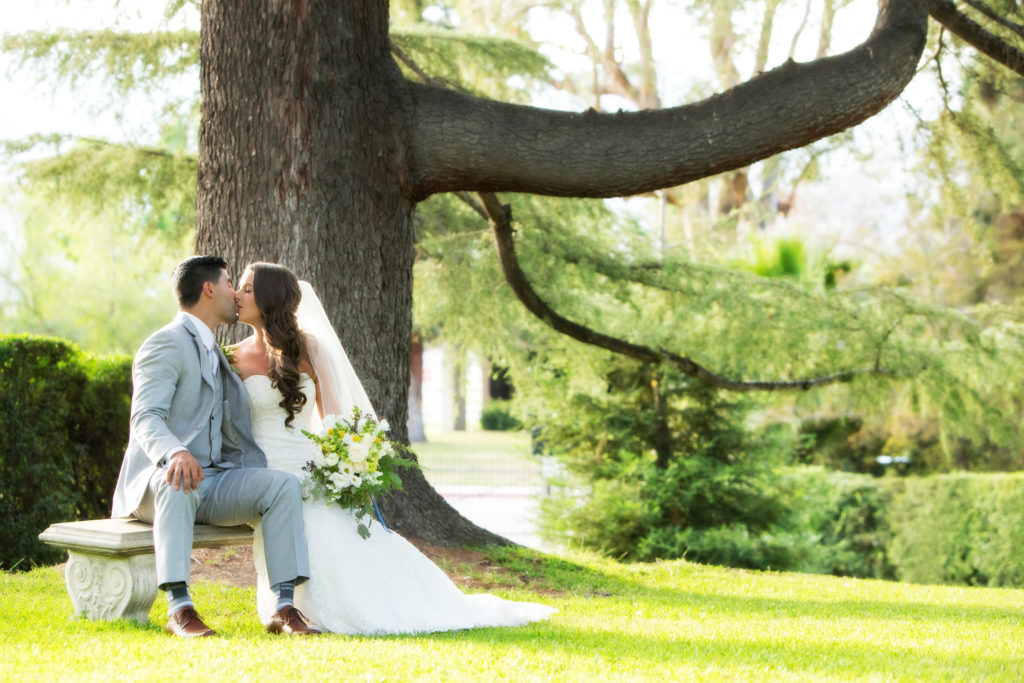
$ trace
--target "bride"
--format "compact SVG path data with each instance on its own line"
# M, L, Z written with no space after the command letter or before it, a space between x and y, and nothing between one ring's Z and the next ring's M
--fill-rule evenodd
M369 539L360 538L352 511L309 500L302 505L310 565L310 579L296 588L295 603L310 623L326 631L349 634L377 634L431 632L477 627L520 625L546 618L557 610L541 604L509 601L487 594L463 594L438 567L406 540L374 523ZM307 282L300 283L291 270L277 264L253 263L246 268L237 292L238 321L250 325L255 333L232 348L231 361L241 376L251 401L254 438L267 455L268 466L305 478L303 467L318 449L300 430L316 431L323 414L348 415L356 404L363 412L375 413L315 293ZM262 536L257 524L253 547L258 579L257 592L258 611L265 624L272 617L276 600L267 582Z

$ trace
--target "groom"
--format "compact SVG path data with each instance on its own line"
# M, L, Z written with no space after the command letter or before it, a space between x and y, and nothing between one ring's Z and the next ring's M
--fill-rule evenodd
M308 578L308 564L301 509L301 486L292 474L267 469L265 456L253 439L249 403L242 381L232 372L214 337L215 327L237 320L236 297L223 258L197 255L178 264L172 277L180 311L173 321L146 339L134 358L130 436L113 499L112 517L134 517L152 524L158 585L168 593L168 632L181 636L209 636L215 634L199 618L188 592L194 523L235 526L262 517L268 578L278 597L278 609L266 630L277 633L302 634L319 633L307 625L293 603L294 587Z

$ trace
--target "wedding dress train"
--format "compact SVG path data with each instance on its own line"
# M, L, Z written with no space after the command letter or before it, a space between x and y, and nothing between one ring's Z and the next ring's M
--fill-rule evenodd
M490 626L516 626L547 618L557 610L541 604L505 600L489 594L463 594L446 574L400 535L387 532L375 520L368 540L359 537L353 514L337 506L307 501L302 505L310 565L310 579L296 587L295 602L311 623L326 631L349 634L377 634L431 632ZM315 430L316 402L310 399L289 428L283 423L287 413L279 406L281 395L266 376L254 375L244 381L251 400L254 437L266 454L269 467L306 477L302 469L317 447L302 434L301 429ZM258 579L257 597L259 616L265 624L275 610L275 599L267 582L261 533L257 526L253 547ZM311 398L315 391L312 379L304 374L301 389Z

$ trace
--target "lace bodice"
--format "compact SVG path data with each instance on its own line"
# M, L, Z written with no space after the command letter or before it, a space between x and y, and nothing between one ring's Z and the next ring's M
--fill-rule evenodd
M319 425L315 399L315 384L309 375L302 373L300 388L307 397L307 402L295 417L290 426L285 426L287 411L279 405L282 399L281 393L272 386L270 378L264 375L251 375L243 381L250 399L254 438L267 455L268 467L293 473L302 478L304 474L302 468L316 453L316 445L302 434L302 430L314 431Z

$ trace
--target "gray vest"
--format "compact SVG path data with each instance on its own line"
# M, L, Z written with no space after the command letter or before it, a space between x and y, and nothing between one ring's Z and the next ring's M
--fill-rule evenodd
M189 451L196 459L203 468L208 468L219 462L221 458L223 410L223 385L219 374L215 377L214 386L215 394L212 411L205 421L203 428L187 446Z

